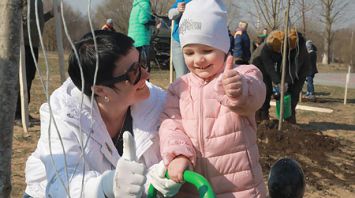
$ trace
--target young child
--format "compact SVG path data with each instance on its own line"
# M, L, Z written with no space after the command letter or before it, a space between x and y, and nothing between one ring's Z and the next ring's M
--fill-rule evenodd
M259 153L257 145L255 114L256 110L260 108L265 98L265 86L263 82L261 72L253 65L233 65L233 60L231 56L227 57L230 44L227 27L227 15L225 7L221 0L193 0L188 4L180 22L180 39L186 64L191 72L177 80L169 87L165 109L161 117L162 121L159 131L162 157L172 180L179 182L183 181L182 175L184 170L193 165L193 170L203 175L211 184L218 198L233 197L267 197L261 167L259 163ZM179 195L183 197L197 197L197 191L190 186L184 184Z

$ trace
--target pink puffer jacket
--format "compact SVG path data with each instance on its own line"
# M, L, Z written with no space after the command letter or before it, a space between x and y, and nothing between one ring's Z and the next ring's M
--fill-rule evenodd
M242 94L237 100L229 101L222 88L221 82L222 72L218 77L207 83L191 73L188 74L175 81L169 88L165 109L161 117L162 121L161 126L159 131L162 157L167 166L177 155L183 155L189 158L194 165L194 170L204 176L211 184L218 198L236 197L241 198L266 197L266 189L263 180L263 176L259 160L259 153L257 145L255 114L256 110L260 108L264 101L266 92L261 73L254 65L242 65L235 68L242 76ZM185 194L179 197L197 197L196 191L189 187L185 184L181 190Z

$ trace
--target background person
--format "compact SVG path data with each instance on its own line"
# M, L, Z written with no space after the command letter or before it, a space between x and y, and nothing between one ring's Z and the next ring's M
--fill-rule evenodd
M39 34L42 34L45 22L46 22L53 17L52 11L49 11L44 14L43 8L43 4L42 0L38 0L37 3L38 18L39 20L40 32L38 32L36 21L36 17L35 12L36 9L35 4L36 0L22 0L22 16L23 28L25 51L26 77L28 100L29 104L31 100L31 91L32 83L35 77L36 71L36 62L38 62L38 55L39 51L38 50L40 45ZM18 96L15 117L15 124L22 126L21 117L21 101L20 90ZM30 24L30 30L31 42L33 47L32 50L33 50L35 59L33 59L30 44L27 21L28 17L27 15L28 9L28 1L30 4L30 13L29 18ZM31 123L39 121L30 115L29 114L29 119Z
M159 131L161 146L161 153L165 164L168 168L170 178L176 182L181 182L184 170L193 165L195 171L203 175L210 182L217 197L266 197L266 191L259 159L258 148L256 142L256 134L255 111L262 105L265 95L265 86L262 80L262 73L254 65L240 65L235 67L232 56L227 57L230 45L227 27L227 12L222 0L193 0L187 7L180 21L180 39L186 63L190 72L175 81L169 88L165 108L162 114L162 122ZM184 185L181 191L181 197L196 197L196 190Z
M68 72L69 77L62 86L55 90L51 96L51 114L49 110L49 104L45 103L40 107L41 121L41 135L36 149L27 160L25 172L27 185L24 197L64 197L68 189L71 197L134 197L140 197L145 193L144 184L146 180L146 169L160 161L158 131L159 117L165 98L165 91L145 81L149 78L149 73L145 70L139 61L139 53L133 46L133 40L124 34L100 30L95 32L99 57L99 66L95 85L93 85L96 67L96 59L94 42L91 32L85 35L76 45L85 80L83 86L78 62L72 51L70 55ZM167 194L170 186L176 183L158 176L154 172L149 171L150 179L147 183L154 183L157 189L164 190ZM129 151L137 150L127 154L124 144L125 139L123 131L128 131L126 136L134 136L135 146L129 145ZM90 99L94 91L93 106ZM50 114L54 115L54 119L51 118ZM58 128L57 132L53 121Z
M113 31L116 32L116 31L113 26L113 21L110 17L109 19L107 19L105 24L102 26L101 30Z
M281 83L279 70L282 62L282 57L281 53L284 34L282 31L272 31L266 40L266 42L262 43L253 53L251 59L251 63L256 66L260 69L263 75L263 80L266 87L266 97L263 106L257 111L256 116L257 121L269 120L269 113L270 103L271 97L273 93L273 86L279 86L280 82Z
M268 29L266 28L264 28L261 34L257 35L257 37L256 41L253 42L253 48L252 52L254 52L256 48L260 46L263 42L264 44L264 42L268 35Z
M310 39L306 41L306 46L309 57L310 62L308 63L310 64L309 73L308 73L306 78L307 86L307 91L305 97L306 98L312 100L314 100L315 99L314 88L313 80L316 73L318 73L317 66L317 48Z
M156 23L154 19L149 0L134 0L132 5L132 9L130 15L129 21L128 34L134 41L134 45L137 49L146 63L147 67L147 71L150 72L150 45L152 33L151 26L154 26Z
M186 4L187 4L192 0L176 0L176 2L172 5L170 9L169 8L168 16L170 20L174 20L174 25L173 29L171 43L172 49L172 60L173 64L176 74L176 79L177 79L183 75L188 73L189 71L185 63L184 57L182 53L180 42L179 33L179 24L181 17L183 14L185 10Z
M250 40L249 36L247 32L248 23L243 21L240 21L238 27L236 30L234 37L234 47L233 54L235 61L236 64L249 64L250 56L251 58L250 44Z
M273 95L273 88L276 90L281 90L281 75L282 49L284 37L284 32L276 30L271 32L264 43L253 52L252 59L252 64L256 65L263 73L263 80L266 86L266 90L267 90L265 102L256 115L260 120L269 120L269 112L271 96ZM288 44L285 77L285 87L284 91L291 95L291 107L292 113L291 118L285 119L291 123L296 123L296 107L299 100L299 94L302 90L303 85L307 74L309 70L309 56L306 49L304 36L293 29L288 33Z

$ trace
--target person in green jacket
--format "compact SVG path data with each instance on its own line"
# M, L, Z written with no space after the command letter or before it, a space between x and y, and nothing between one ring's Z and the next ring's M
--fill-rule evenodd
M150 71L150 62L149 53L151 37L151 31L150 26L155 25L155 22L151 8L150 1L148 0L134 0L133 3L129 21L128 36L134 40L134 46L139 50L140 54L141 61L145 62L149 73Z

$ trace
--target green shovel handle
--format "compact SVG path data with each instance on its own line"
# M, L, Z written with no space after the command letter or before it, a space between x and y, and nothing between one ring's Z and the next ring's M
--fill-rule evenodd
M214 198L216 197L214 192L211 186L207 180L201 175L197 173L192 171L186 170L187 171L184 171L183 178L186 182L194 185L197 189L199 193L199 197L202 198ZM157 191L151 183L148 190L148 198L156 198L157 192ZM165 177L169 178L168 172L167 171Z

